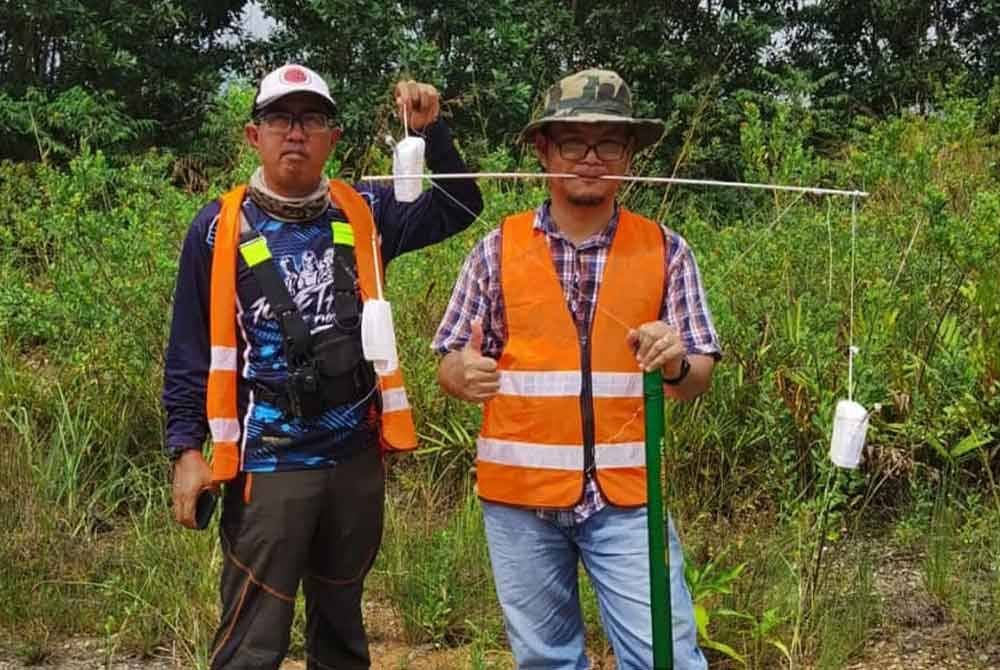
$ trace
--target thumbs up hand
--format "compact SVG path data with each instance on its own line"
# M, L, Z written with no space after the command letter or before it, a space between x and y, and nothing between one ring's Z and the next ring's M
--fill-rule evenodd
M481 321L474 321L471 325L471 333L470 340L460 352L461 362L461 388L457 390L462 398L469 401L480 402L488 400L494 396L499 391L499 374L496 360L482 355L483 331Z

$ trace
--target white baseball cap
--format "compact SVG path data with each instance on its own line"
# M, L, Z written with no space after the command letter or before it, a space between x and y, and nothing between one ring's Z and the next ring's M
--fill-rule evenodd
M336 104L331 95L328 86L321 76L309 68L295 64L287 64L272 71L263 78L259 85L252 112L255 115L268 105L287 95L300 92L311 93L323 99L329 105L331 113L336 113Z

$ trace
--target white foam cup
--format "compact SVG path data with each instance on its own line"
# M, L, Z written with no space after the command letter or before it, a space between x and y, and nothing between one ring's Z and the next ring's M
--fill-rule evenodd
M365 359L373 362L376 372L381 375L389 374L398 367L398 356L390 302L380 299L370 299L364 302L362 313L362 319L361 330L363 351Z
M422 177L409 175L422 175L424 170L425 141L420 137L408 136L396 144L393 151L393 174L394 192L396 200L400 202L411 202L417 199L422 191Z
M831 461L838 467L853 469L857 468L860 462L861 452L864 446L869 414L861 404L850 400L840 400L836 405L830 451Z

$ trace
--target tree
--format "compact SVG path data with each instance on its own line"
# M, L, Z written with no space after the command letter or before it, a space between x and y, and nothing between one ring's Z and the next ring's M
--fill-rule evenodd
M700 2L652 3L630 0L614 3L585 0L478 0L459 2L440 0L401 0L390 3L375 3L364 0L265 0L266 9L281 27L259 54L258 72L291 59L302 59L328 76L343 110L348 139L368 143L380 129L374 110L388 110L390 82L402 72L436 83L454 115L452 122L467 137L480 137L488 147L508 144L529 118L547 86L571 71L590 66L614 68L632 84L642 113L669 118L681 104L688 113L693 103L687 93L702 90L721 98L760 82L756 71L773 32L781 28L781 12L788 0L711 3ZM669 155L680 144L680 133L673 134L662 150Z
M77 87L97 98L121 102L128 118L154 120L156 131L148 140L173 146L184 141L199 124L207 103L219 88L224 68L232 63L235 49L222 38L239 36L236 21L247 0L160 0L146 4L121 0L0 0L0 89L8 102L24 102L30 90L37 90L48 100ZM36 151L32 138L21 129L7 128L15 137L0 147L0 157L27 157ZM35 121L44 125L44 118Z
M266 0L264 5L280 26L250 69L253 76L283 62L299 59L326 75L343 114L347 140L368 144L384 119L375 116L389 110L391 83L403 73L437 85L458 129L474 129L491 140L507 140L527 118L541 82L550 80L560 74L567 59L563 48L575 40L568 5L552 2L505 0L460 3L423 0L377 3L360 0Z
M787 33L788 40L787 61L809 73L814 80L826 79L826 94L836 90L848 93L849 113L860 111L872 115L881 115L909 108L926 109L940 86L967 71L967 59L970 49L978 50L984 69L991 58L989 52L995 43L995 34L987 43L978 28L971 28L967 22L971 14L983 15L979 0L868 0L860 3L850 0L827 0L805 4L790 16ZM996 28L995 8L992 21Z

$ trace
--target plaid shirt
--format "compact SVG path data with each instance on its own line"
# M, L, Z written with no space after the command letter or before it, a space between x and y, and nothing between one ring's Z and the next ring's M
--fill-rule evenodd
M483 355L500 358L507 335L500 278L501 232L497 229L487 235L470 253L457 280L448 307L431 346L441 355L463 348L468 340L472 321L481 320L484 334ZM554 265L579 334L588 333L597 302L597 295L609 251L618 223L618 206L606 228L577 245L572 244L556 227L546 201L536 212L534 227L546 234ZM672 231L662 227L666 248L666 284L660 319L677 327L689 353L719 357L721 351L694 256L684 239ZM568 510L539 510L538 515L562 526L581 523L606 505L594 480L588 477L581 502Z

